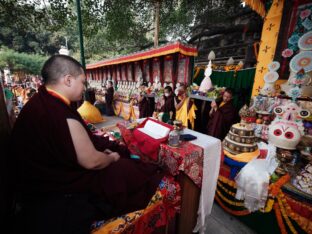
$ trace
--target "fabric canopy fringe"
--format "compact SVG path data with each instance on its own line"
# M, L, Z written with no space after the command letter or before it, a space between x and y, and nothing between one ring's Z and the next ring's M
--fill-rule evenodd
M245 3L249 6L263 18L265 17L266 13L265 6L263 2L264 1L258 0L244 0Z

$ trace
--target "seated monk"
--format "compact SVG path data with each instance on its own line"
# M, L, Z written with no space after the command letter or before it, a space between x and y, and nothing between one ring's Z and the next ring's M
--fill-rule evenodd
M123 145L116 142L111 142L108 138L98 137L92 134L77 111L70 107L70 102L81 100L85 87L86 78L83 68L79 62L68 56L62 55L54 55L47 60L42 69L43 84L38 91L27 103L22 110L12 131L11 144L12 155L10 163L10 169L12 173L12 188L15 192L21 208L20 217L21 223L16 225L22 228L23 233L54 233L90 233L91 222L97 219L107 219L146 207L150 199L155 192L163 174L157 166L130 159L128 149Z
M230 128L234 123L238 122L238 115L236 110L232 103L233 93L232 89L227 88L224 92L221 102L218 102L212 101L211 105L211 109L209 113L210 117L209 121L208 122L208 135L215 137L221 140L223 140L230 129Z
M181 121L183 126L188 127L190 122L190 124L192 129L194 129L195 119L196 118L195 111L197 109L193 101L187 96L186 87L185 85L181 85L179 88L179 90L177 98L175 99L176 101L175 107L176 109L176 120L180 120Z

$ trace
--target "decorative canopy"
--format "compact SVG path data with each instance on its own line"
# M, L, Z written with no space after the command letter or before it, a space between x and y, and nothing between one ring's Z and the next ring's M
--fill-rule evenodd
M110 65L112 65L124 63L137 61L145 59L167 55L175 53L180 53L187 56L197 56L197 49L193 47L186 45L185 45L180 42L176 42L172 44L167 44L163 46L155 48L148 50L136 52L132 54L118 57L110 59L103 60L96 63L90 64L89 64L85 67L88 69L92 69Z
M265 6L264 4L265 0L244 0L245 3L249 6L263 18L265 17L266 13Z

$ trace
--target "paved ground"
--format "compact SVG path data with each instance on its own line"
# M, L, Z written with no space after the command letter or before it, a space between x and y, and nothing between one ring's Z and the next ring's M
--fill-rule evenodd
M234 217L225 212L225 211L216 204L214 204L212 211L212 213L209 218L207 222L207 230L205 234L252 234L256 233L249 228ZM117 122L124 121L123 119L115 116L111 117L105 116L103 117L107 120L105 122L95 125L100 128L108 126L109 127L115 125Z

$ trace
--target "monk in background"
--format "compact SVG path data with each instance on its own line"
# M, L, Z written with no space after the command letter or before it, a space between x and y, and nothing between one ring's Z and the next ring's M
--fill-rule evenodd
M195 110L197 110L193 100L189 98L187 94L187 90L185 85L181 85L179 89L178 96L177 96L175 105L176 111L176 120L180 120L181 121L183 126L188 127L190 126L193 130L194 129L195 119L196 117Z
M147 86L146 82L144 82L140 87L140 91L138 99L139 117L140 118L145 118L150 116L150 109L149 104L150 106L149 99L145 90Z
M169 116L171 111L172 112L172 116L170 116L171 121L172 120L175 120L176 115L175 100L175 96L171 86L166 86L164 90L164 102L163 106L162 106L160 111L168 114Z
M83 234L90 233L90 226L93 221L107 219L140 209L145 208L156 190L163 174L157 166L130 159L128 149L123 145L105 138L93 135L77 111L70 107L70 103L81 100L85 88L86 76L81 64L71 57L63 55L54 55L46 61L41 71L44 84L38 91L26 104L19 115L12 132L10 149L12 157L10 157L11 187L21 208L17 222L14 226L20 228L19 233L45 234L68 233Z
M234 123L238 122L238 115L236 110L232 103L233 96L233 92L231 89L227 88L224 92L223 97L222 95L222 100L218 102L214 101L212 101L211 105L211 109L209 113L210 118L208 122L208 135L215 137L221 140L223 140L228 132L229 132L230 128Z
M106 115L109 116L113 116L114 114L113 104L114 92L113 83L112 81L108 81L107 85L107 89L105 93L106 109Z

